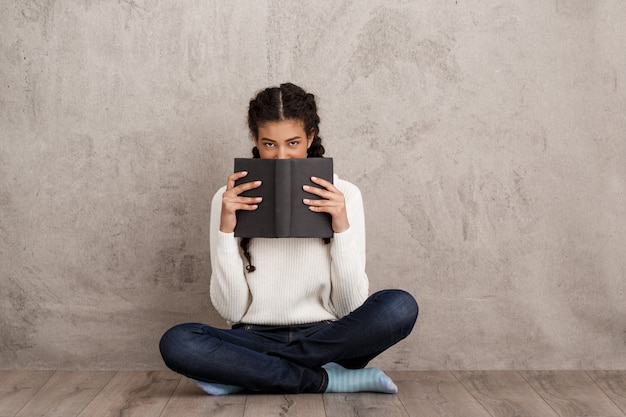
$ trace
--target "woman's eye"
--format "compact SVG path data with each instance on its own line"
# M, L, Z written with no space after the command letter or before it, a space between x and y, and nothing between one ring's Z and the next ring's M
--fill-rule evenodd
M290 145L290 146L294 147L298 145L300 143L297 141L293 141L289 143Z
M265 145L265 147L269 148L274 147L274 143L268 142L267 142L263 145Z

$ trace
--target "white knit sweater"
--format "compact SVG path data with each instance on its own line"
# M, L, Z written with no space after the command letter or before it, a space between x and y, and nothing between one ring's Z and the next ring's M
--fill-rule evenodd
M213 197L211 210L210 245L212 272L210 292L212 302L217 311L229 322L268 325L291 325L337 319L351 312L363 303L368 293L368 280L365 270L365 234L362 198L359 189L354 185L335 176L334 185L344 194L350 228L342 233L336 233L328 245L318 238L282 238L278 239L252 238L249 248L256 271L249 273L244 269L246 264L239 246L239 238L234 237L234 233L224 233L219 230L221 210L221 199L226 187L222 187Z

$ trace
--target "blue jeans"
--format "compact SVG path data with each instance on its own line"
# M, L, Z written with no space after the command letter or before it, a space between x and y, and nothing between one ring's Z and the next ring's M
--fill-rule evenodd
M166 365L174 371L196 380L240 386L250 390L289 393L324 393L329 379L326 372L321 366L332 361L350 369L364 368L368 362L388 348L408 336L414 326L418 313L418 305L410 294L401 290L384 290L371 295L361 307L338 320L291 326L267 326L248 324L235 325L232 329L220 329L197 323L182 324L169 329L160 340L160 351Z

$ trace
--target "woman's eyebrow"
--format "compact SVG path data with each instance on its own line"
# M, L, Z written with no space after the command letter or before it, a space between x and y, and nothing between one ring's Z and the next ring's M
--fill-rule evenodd
M296 136L294 137L283 140L285 141L283 142L287 142L299 139L301 139L301 137L300 136ZM259 140L263 140L271 142L279 142L276 140L272 139L264 137L263 137Z

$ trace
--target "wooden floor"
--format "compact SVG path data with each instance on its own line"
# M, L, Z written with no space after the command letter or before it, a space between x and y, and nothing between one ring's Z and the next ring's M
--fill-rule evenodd
M188 380L168 371L145 372L135 371L110 372L96 371L0 371L0 417L23 417L46 416L73 417L140 416L168 417L221 416L225 417L262 416L334 417L365 416L387 417L400 416L422 417L437 416L471 417L478 416L490 417L525 416L539 417L568 416L605 417L626 416L626 371L465 371L461 372L433 371L387 372L400 388L397 395L365 393L351 394L251 395L235 395L216 397L205 395Z

